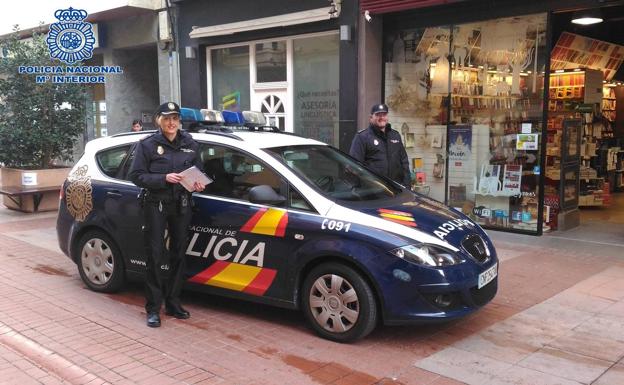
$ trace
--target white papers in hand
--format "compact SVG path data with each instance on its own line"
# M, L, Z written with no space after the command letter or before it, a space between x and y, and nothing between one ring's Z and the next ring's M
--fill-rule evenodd
M205 185L207 185L213 182L213 180L200 171L196 166L193 166L181 172L180 174L182 178L180 182L189 192L195 191L193 186L195 182L199 182Z

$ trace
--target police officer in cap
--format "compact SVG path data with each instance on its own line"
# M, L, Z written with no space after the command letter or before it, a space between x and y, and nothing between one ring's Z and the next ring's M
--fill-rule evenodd
M165 313L179 319L187 319L191 314L181 306L179 298L184 279L185 261L184 255L189 225L192 217L191 206L191 194L180 184L181 178L180 172L194 165L202 169L197 144L190 134L180 130L180 108L176 103L168 102L159 106L155 114L155 121L160 131L141 140L137 146L129 174L131 181L146 191L143 200L145 231L144 239L147 256L145 284L147 323L148 327L160 327L160 310L163 300L165 304ZM170 245L168 254L164 242L165 230L168 226ZM196 191L202 191L205 186L197 181L193 187ZM168 279L161 277L168 269Z
M388 106L385 104L377 104L372 106L369 122L369 127L358 132L354 138L350 150L350 155L362 162L369 168L379 174L387 177L409 188L411 184L411 179L407 154L401 139L401 135L395 130L393 130L388 122Z

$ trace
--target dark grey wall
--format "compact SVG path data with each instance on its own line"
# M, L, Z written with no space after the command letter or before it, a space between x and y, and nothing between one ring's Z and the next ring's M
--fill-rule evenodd
M340 127L339 148L345 152L349 151L353 137L357 131L358 101L358 89L359 85L358 80L358 57L359 27L358 23L359 19L359 1L344 0L343 5L342 12L340 16L340 24L350 26L352 39L349 41L340 41L340 90L339 109Z
M121 49L110 50L104 57L104 65L120 65L125 73L107 77L105 88L107 108L107 121L108 135L129 131L133 119L141 119L141 112L153 112L159 104L159 87L156 44L152 46L143 48Z
M382 83L383 65L382 51L383 45L382 31L383 23L383 18L374 16L370 22L360 20L359 34L358 65L358 82L359 86L358 95L358 127L363 128L367 127L369 123L370 109L372 105L381 103L383 101L382 97L383 81Z

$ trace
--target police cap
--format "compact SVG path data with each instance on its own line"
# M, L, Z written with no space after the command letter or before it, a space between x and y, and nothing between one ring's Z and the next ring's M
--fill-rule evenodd
M389 110L387 105L382 103L383 104L376 104L371 107L371 115L382 112L388 113Z
M157 116L161 115L180 114L180 109L179 105L173 102L168 102L161 104L157 109L155 113Z

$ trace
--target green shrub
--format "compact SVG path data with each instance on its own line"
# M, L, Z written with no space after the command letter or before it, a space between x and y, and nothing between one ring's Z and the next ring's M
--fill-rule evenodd
M72 149L85 126L86 89L83 84L56 84L51 82L37 83L35 74L18 74L19 66L65 66L60 62L51 59L44 34L35 33L31 39L20 40L17 27L15 33L0 42L0 49L4 57L0 59L0 164L10 167L33 169L53 167L52 161L57 159L67 161L72 159Z

